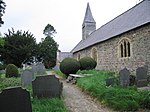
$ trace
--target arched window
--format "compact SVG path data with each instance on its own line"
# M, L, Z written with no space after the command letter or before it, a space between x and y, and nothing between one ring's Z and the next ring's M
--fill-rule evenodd
M97 49L96 48L92 48L92 53L91 51L92 55L92 57L97 63L97 57L98 59L97 55L98 57Z
M123 57L123 43L122 45L121 43L120 48L121 57Z
M126 57L130 57L131 55L131 45L128 39L122 39L119 43L119 50L120 56L121 58Z

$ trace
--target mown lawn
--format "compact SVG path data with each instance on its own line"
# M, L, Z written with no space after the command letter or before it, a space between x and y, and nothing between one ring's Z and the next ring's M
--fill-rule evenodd
M58 99L60 98L55 98L51 99L47 98L45 99L41 99L33 98L32 95L32 86L29 86L25 88L30 92L31 96L32 110L34 112L68 112L65 106L62 98ZM21 79L19 78L5 78L4 74L0 79L0 90L5 88L12 87L21 86Z
M105 83L105 79L109 77L114 77L106 74L109 74L109 71L101 71L95 70L91 70L89 71L80 71L77 73L83 73L96 74L93 76L81 78L80 77L77 81L77 85L83 89L84 90L89 92L89 94L95 97L103 104L107 105L115 110L124 111L135 111L141 108L145 109L150 109L150 91L139 91L135 86L129 87L122 87L118 85L111 86L107 87Z

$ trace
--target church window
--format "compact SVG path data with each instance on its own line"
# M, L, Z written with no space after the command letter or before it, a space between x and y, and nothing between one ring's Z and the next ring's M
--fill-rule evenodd
M124 57L127 57L127 50L126 41L124 41Z
M123 45L121 43L120 47L121 53L121 57L123 57Z
M96 48L92 48L92 57L97 63L97 57L98 59L97 55L98 57L97 49Z
M121 58L126 57L130 57L131 55L131 48L130 43L128 39L122 39L120 42L120 46L119 44L120 48L120 56Z
M128 42L127 46L128 44L128 57L130 57L130 43Z

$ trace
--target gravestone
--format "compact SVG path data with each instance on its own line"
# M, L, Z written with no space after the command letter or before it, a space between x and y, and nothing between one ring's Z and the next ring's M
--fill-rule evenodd
M32 109L30 96L29 92L24 89L21 88L21 87L18 87L14 88L4 89L0 94L0 112L32 112Z
M110 78L106 79L106 86L113 86L115 83L115 78Z
M32 71L34 75L34 77L44 75L46 75L45 69L45 65L44 67L43 63L36 63L38 64L33 64L32 67Z
M21 75L21 82L23 86L26 86L32 84L33 73L31 71L27 70L23 71L23 73Z
M43 63L37 63L36 68L36 73L37 71L36 75L45 75L46 74L45 69L45 65L44 67Z
M138 87L142 87L147 86L148 83L147 78L148 68L144 66L145 67L138 67L136 70L136 75L137 85Z
M45 98L49 98L60 97L62 92L62 85L63 87L62 83L60 83L58 78L55 77L55 75L49 75L45 76L40 76L36 77L36 78L33 82L32 80L33 95L35 97L37 96L39 98L43 97Z
M37 68L35 64L32 64L32 71L33 73L37 72Z
M129 86L130 80L130 74L129 70L126 69L128 68L126 68L122 69L119 73L119 77L120 83L122 86Z

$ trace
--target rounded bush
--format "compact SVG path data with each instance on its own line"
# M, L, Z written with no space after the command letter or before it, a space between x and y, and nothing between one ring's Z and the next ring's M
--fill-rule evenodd
M80 64L76 59L70 58L65 58L60 64L60 71L63 73L67 76L70 74L75 74L80 68Z
M18 68L13 64L8 64L6 68L6 77L18 77L19 75Z
M80 65L80 70L91 70L95 68L97 64L97 63L93 58L89 57L83 57L85 58L81 58L79 61Z

